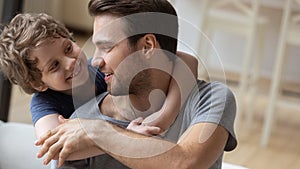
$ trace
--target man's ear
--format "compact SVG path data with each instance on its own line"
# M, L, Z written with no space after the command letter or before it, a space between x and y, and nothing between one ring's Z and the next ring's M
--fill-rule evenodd
M157 48L157 43L158 43L156 38L154 34L147 34L142 38L144 38L143 45L143 50L142 48L143 54L147 55L151 55L154 51L155 48Z

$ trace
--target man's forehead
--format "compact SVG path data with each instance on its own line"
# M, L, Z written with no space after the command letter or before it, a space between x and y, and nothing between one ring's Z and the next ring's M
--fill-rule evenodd
M112 41L114 42L119 41L126 38L126 36L124 32L124 23L121 18L115 16L109 15L101 15L95 17L94 22L93 38L92 39L93 43L101 42L102 41Z
M95 32L93 33L92 42L97 45L97 44L108 43L117 43L127 38L124 33L116 32L108 32L104 33L100 31L101 32Z

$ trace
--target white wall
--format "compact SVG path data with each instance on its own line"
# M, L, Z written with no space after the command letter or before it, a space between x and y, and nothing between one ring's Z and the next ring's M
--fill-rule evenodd
M244 39L236 35L223 33L217 33L214 39L214 44L221 58L224 65L225 70L240 72L241 70L243 51L245 44ZM266 32L266 38L264 55L264 59L262 69L262 76L270 78L273 70L273 66L275 58L280 24L281 20L282 10L273 8L263 7L261 10L261 14L269 18L270 20L269 26ZM175 0L175 4L178 14L180 18L189 22L193 25L199 28L201 19L200 12L201 14L201 0ZM286 80L292 82L300 83L300 47L292 46L288 49L289 56L289 60L286 67ZM180 32L179 39L187 39L189 40L193 49L197 48L197 36L198 36L195 32L187 30L182 31L184 32ZM210 66L218 66L218 61L214 59L209 60ZM185 46L179 45L179 49L185 50Z
M42 12L45 13L49 14L55 18L56 19L60 21L62 21L61 12L61 6L60 4L62 0L24 0L23 12L38 13Z
M93 20L91 16L89 15L88 10L88 4L89 0L63 0L61 1L62 9L62 18L65 24L69 26L75 27L75 28L90 32L92 32L93 26Z
M49 14L66 25L71 27L74 28L90 32L92 31L93 21L92 17L89 16L88 11L88 4L89 0L25 0L24 2L24 6L23 11L26 12L38 13L41 12L47 13Z

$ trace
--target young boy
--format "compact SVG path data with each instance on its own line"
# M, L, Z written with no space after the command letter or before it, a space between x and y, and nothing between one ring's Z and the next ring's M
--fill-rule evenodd
M0 37L0 68L3 74L14 84L18 85L28 94L34 94L31 103L31 107L32 121L35 126L37 138L43 133L59 125L59 114L65 118L69 118L76 108L96 96L106 91L107 86L104 80L104 74L95 68L91 66L91 60L87 60L85 55L82 50L73 40L71 33L60 23L47 14L17 14L12 20L3 30ZM166 130L173 122L179 112L180 104L180 95L175 88L177 87L174 79L169 88L169 92L162 110L156 113L160 115L152 121L143 123L141 118L134 120L129 124L128 129L147 135L156 135L161 133ZM177 53L183 59L191 69L194 75L197 76L197 59L183 53ZM69 159L72 160L85 158L99 153L87 153L86 157L83 152L79 156Z

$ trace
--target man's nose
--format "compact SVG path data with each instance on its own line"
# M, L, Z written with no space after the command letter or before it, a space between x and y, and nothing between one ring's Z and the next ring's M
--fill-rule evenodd
M93 57L92 62L92 66L95 67L99 67L100 68L104 66L105 64L105 62L103 58L101 57Z

